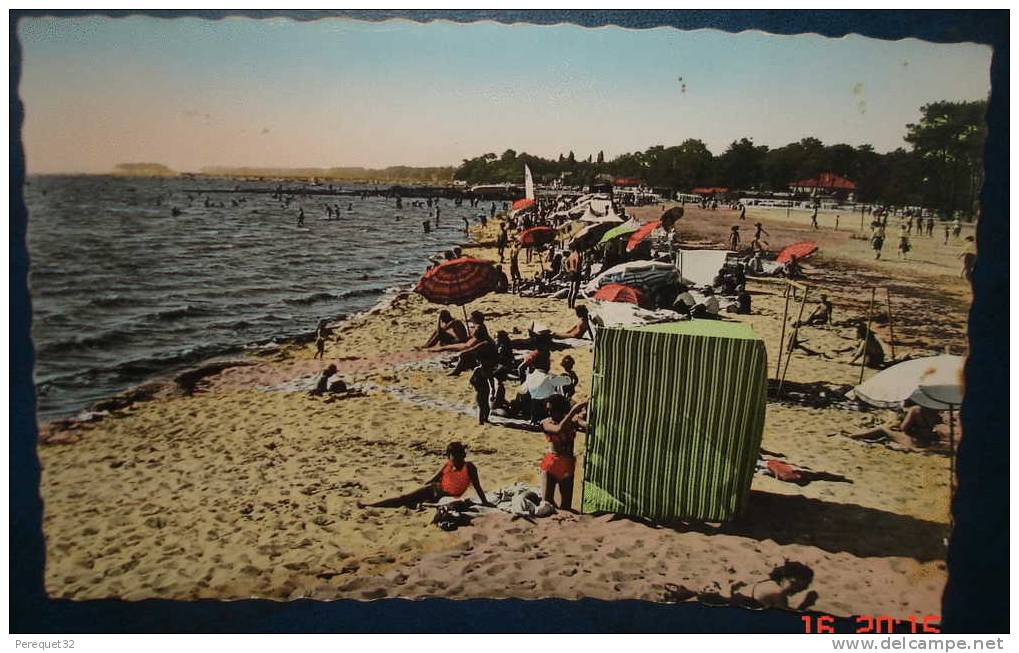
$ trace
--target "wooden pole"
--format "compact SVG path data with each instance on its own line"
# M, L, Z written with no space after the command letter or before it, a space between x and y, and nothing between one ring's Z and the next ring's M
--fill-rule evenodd
M886 298L888 310L889 329L891 356L893 362L896 358L895 353L893 319L890 295L890 291L886 286Z
M466 304L460 306L463 312L464 320L464 325L467 332L470 337L471 331L469 325L469 321L468 316L466 310Z
M867 358L867 349L871 335L870 329L871 325L872 311L876 295L876 288L872 288L872 294L870 302L868 306L866 331L864 335L863 351L861 357L860 368L860 372L858 384L862 383L864 374L865 365Z
M783 354L783 350L785 346L785 341L784 336L788 313L790 285L787 280L785 288L785 300L779 346L778 351L776 370L775 375L777 379L780 375L782 367L781 366Z
M805 306L808 293L808 289L804 287L797 319L794 325L794 329L790 337L790 341L795 341L798 337L798 332ZM785 354L785 364L779 382L776 398L780 398L784 381L793 352L793 348L788 348Z
M950 454L950 503L949 508L950 528L954 528L954 512L953 507L956 488L956 455L954 425L954 418L953 407L949 404L948 414L949 418Z

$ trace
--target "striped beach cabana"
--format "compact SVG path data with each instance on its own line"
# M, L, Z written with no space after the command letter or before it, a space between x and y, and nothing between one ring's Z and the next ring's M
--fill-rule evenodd
M710 320L689 321L628 328L599 328L594 353L594 373L585 456L582 506L584 512L610 512L658 519L729 520L741 509L749 491L761 441L765 416L767 368L765 345L746 324Z

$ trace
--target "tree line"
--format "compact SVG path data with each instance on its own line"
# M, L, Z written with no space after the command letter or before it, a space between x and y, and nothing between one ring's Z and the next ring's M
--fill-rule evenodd
M489 153L463 161L454 174L454 179L473 184L510 182L521 183L523 164L528 164L538 183L562 179L566 185L586 185L621 177L640 179L645 185L677 192L689 192L698 187L717 187L756 192L788 192L790 183L829 171L856 182L856 199L860 202L899 206L923 206L947 214L975 215L983 178L983 148L986 135L986 101L953 102L941 101L922 106L920 121L906 125L905 146L880 154L871 145L825 144L813 136L778 148L755 144L749 137L734 141L719 155L714 155L702 141L693 138L671 147L659 145L606 160L603 151L580 159L571 151L553 160L508 149L500 155Z

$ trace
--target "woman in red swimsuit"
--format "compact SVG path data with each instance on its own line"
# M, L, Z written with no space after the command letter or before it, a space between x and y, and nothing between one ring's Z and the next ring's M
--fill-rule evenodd
M478 472L474 464L466 461L466 448L461 442L452 442L447 446L446 453L449 460L436 475L429 480L426 485L406 494L381 500L371 504L357 503L360 508L370 507L375 508L408 507L415 508L422 503L434 502L446 496L461 497L472 484L483 505L491 505L485 496L480 483Z
M586 408L588 402L582 402L570 408L568 399L561 395L552 395L546 401L546 407L549 417L541 422L541 428L549 444L549 450L540 463L542 492L544 500L554 504L555 487L559 487L560 497L559 509L571 511L575 467L574 444L577 427L586 427L586 423L579 416Z

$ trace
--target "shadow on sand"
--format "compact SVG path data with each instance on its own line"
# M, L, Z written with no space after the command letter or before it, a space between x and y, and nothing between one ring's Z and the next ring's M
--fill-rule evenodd
M721 533L759 540L771 540L781 545L796 544L815 547L834 553L844 552L860 557L905 557L923 561L944 560L947 553L944 541L950 532L948 525L852 504L828 502L796 495L788 495L751 491L746 507L738 518L719 526L692 522L656 524L680 532L698 532L708 535ZM655 525L641 518L629 518L649 525Z

